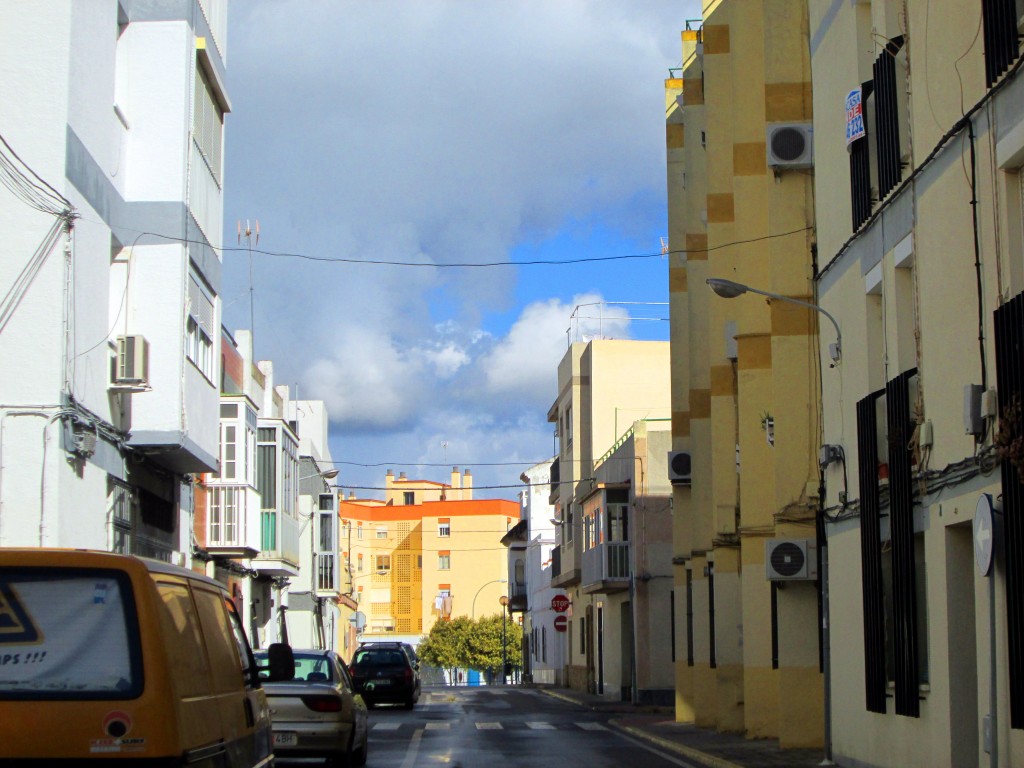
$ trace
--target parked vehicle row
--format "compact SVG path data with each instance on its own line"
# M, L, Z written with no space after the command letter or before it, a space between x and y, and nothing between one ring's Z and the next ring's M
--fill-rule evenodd
M333 765L365 765L368 746L367 708L393 702L411 709L420 698L419 664L413 647L402 643L366 643L357 649L349 667L331 650L295 650L281 643L253 653L231 597L222 584L199 573L165 563L109 553L78 550L0 549L0 742L4 759L36 759L73 764L99 764L115 759L160 762L165 765L205 764L244 768L268 768L276 757L323 756Z

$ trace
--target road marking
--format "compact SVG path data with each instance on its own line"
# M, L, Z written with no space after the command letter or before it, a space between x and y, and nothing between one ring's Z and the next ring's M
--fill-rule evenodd
M609 729L603 725L599 723L593 722L577 722L576 725L580 728L584 730L593 731L606 731Z
M397 730L401 727L401 723L378 723L373 725L373 730Z
M556 726L550 723L546 722L527 722L526 724L529 728L537 730L556 730Z
M401 764L401 768L412 768L415 766L420 742L423 734L423 729L417 729L414 733L410 742L405 758Z
M479 730L503 730L501 723L495 722L477 722L475 727Z
M426 730L450 730L450 722L428 722L424 725Z

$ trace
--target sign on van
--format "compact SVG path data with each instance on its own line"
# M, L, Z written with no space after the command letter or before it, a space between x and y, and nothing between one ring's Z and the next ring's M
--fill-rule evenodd
M0 693L72 692L76 694L126 691L134 687L133 680L131 638L137 638L137 628L128 623L120 579L103 575L54 578L13 574L0 580Z

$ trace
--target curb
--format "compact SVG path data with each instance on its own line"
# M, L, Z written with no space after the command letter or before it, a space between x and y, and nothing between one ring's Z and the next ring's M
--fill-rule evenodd
M610 719L608 723L615 728L634 737L656 745L663 749L674 752L710 768L744 768L743 766L673 741L656 736L636 727L625 725L618 719ZM549 689L539 688L538 690L551 697L594 711L599 709L570 696Z
M625 725L616 719L612 719L608 722L614 727L636 738L650 742L662 748L676 753L710 768L742 768L744 767L730 761L714 756L693 748L656 736L645 731L631 726Z

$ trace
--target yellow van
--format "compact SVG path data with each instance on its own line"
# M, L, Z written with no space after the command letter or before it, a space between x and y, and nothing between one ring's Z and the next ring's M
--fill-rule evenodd
M0 758L58 760L105 763L253 767L273 765L270 715L253 656L234 605L222 585L196 572L154 561L90 551L0 549ZM271 678L291 676L285 645L271 655Z

